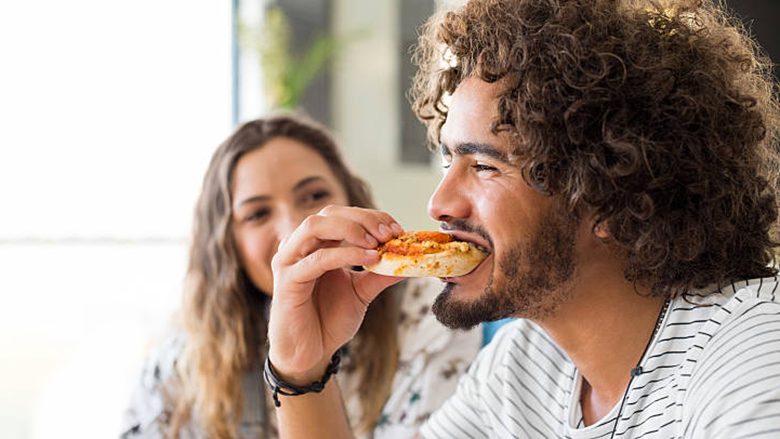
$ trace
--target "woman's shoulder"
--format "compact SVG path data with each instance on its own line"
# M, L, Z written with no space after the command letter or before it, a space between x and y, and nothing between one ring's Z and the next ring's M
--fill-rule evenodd
M145 359L141 375L143 384L147 387L151 387L158 386L168 381L176 372L176 367L185 345L185 338L183 334L178 333L176 334L170 334L153 345Z
M410 278L402 283L399 310L399 337L404 338L405 332L414 331L427 321L435 318L430 311L431 306L437 295L441 290L440 282L427 278Z
M399 344L401 360L409 360L422 354L426 358L445 351L460 357L470 360L479 351L481 344L481 331L479 327L468 330L453 330L446 327L438 321L431 311L431 306L443 287L441 282L436 279L425 278L407 280L401 298L399 322Z
M442 289L442 283L435 279L410 279L403 287L400 310L399 341L399 361L392 392L386 403L374 434L375 438L411 437L434 410L439 407L454 392L459 378L471 364L481 345L481 331L479 326L469 331L453 330L442 325L430 311L431 305Z
M177 363L183 352L185 341L183 334L172 334L163 338L151 348L143 362L127 408L124 412L121 429L121 438L146 437L162 437L163 433L161 426L167 423L171 410L165 394L166 386L176 374Z
M401 286L400 310L402 314L402 323L416 323L430 315L430 308L435 299L442 290L443 287L441 282L432 278L408 278Z

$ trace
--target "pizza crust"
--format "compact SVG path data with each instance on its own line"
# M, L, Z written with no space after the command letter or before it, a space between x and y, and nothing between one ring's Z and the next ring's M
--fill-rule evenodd
M399 254L380 250L381 260L376 264L364 267L369 271L383 275L401 277L458 277L469 273L485 259L486 255L470 243L456 241L437 246L439 251L421 254Z

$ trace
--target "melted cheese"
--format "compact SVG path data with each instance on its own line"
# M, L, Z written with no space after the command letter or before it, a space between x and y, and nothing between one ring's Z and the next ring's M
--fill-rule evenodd
M453 237L448 234L440 232L415 232L402 235L395 239L391 240L379 247L380 254L387 253L406 256L429 254L447 251L465 253L469 251L470 246L468 242L453 241Z

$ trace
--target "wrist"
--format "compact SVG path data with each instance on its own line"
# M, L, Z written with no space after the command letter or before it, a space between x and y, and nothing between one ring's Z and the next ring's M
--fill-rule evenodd
M323 356L316 364L309 368L303 369L290 364L290 362L278 361L278 357L269 352L268 356L268 360L272 366L274 372L277 377L291 384L299 386L305 386L320 379L326 371L331 361L331 356Z
M312 372L308 372L303 376L289 375L285 378L274 366L269 355L266 359L264 366L263 376L265 381L273 393L274 402L276 407L280 407L281 403L279 399L279 395L288 396L298 396L310 393L318 393L322 392L333 374L337 374L341 359L341 352L337 351L330 359L319 379L314 380L308 379Z

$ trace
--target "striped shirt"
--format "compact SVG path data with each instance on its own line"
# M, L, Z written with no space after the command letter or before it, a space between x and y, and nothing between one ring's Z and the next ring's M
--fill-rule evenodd
M610 438L614 427L616 438L780 438L780 291L777 277L738 282L722 288L706 289L682 295L673 300L642 362L643 373L633 379L618 421L619 403L598 422L585 427L579 402L582 378L568 357L539 326L522 318L503 327L490 345L483 350L459 383L457 392L423 426L421 433L424 438Z

